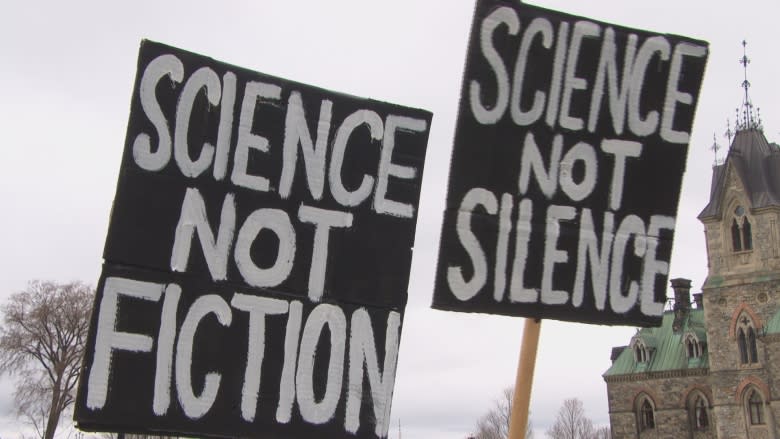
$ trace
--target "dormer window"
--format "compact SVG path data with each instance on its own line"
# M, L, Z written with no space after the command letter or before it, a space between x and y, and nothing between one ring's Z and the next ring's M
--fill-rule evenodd
M739 205L734 209L734 218L732 219L731 232L733 251L738 252L752 250L752 229L751 224L748 218L745 214L745 210L743 206Z
M638 362L643 363L647 362L647 352L644 346L640 345L638 345L635 349L635 353L637 361Z
M635 361L638 363L647 363L649 358L649 353L647 348L644 343L640 340L636 340L633 348Z
M688 334L685 339L684 344L685 342L686 351L688 359L695 359L701 357L701 348L696 336L692 334Z

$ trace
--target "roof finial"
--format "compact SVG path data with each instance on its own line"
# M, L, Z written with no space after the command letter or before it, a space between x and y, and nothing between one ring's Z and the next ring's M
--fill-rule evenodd
M726 138L727 136L729 148L730 147L734 133L731 129L730 121L727 117L727 130L723 133Z
M746 47L747 43L744 39L742 42L743 48L743 56L739 62L743 65L744 73L744 80L742 84L745 94L743 105L750 102L749 95L749 91L750 83L747 78L747 66L751 61L746 55Z
M718 166L719 162L718 161L718 151L719 151L721 147L719 146L717 142L715 133L713 133L713 143L711 147L709 148L713 151L714 157L713 167L714 166ZM731 130L727 130L728 133Z
M744 39L742 42L743 48L743 56L738 62L743 65L744 73L744 79L741 85L744 90L744 97L742 107L742 115L738 114L736 125L737 131L747 129L762 129L761 122L759 117L754 116L753 105L749 95L749 89L751 85L747 77L747 66L751 61L746 54L746 49L747 43Z

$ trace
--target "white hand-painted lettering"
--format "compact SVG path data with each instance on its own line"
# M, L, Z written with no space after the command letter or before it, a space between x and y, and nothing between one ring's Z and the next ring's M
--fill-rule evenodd
M234 329L237 310L248 314L247 340L246 356L238 355L236 361L245 361L243 386L240 395L241 418L250 424L257 419L261 388L277 385L269 382L264 372L269 361L282 365L275 421L288 424L292 418L296 401L300 416L306 423L321 424L332 420L338 406L345 404L344 430L353 434L360 429L363 405L369 402L373 411L372 427L379 438L387 435L400 336L401 315L396 311L385 310L372 317L365 308L357 308L349 315L338 305L318 304L305 315L301 301L291 301L236 292L228 300L216 294L200 295L185 311L183 322L176 321L181 297L192 292L182 292L180 285L145 282L119 277L108 277L103 288L104 300L98 312L98 344L88 379L88 399L91 409L103 409L111 389L112 356L117 351L146 356L149 365L155 368L154 381L138 385L149 385L154 391L151 400L136 403L150 405L155 416L162 417L169 412L171 404L171 387L175 386L177 397L174 402L191 419L200 419L213 411L222 381L222 371L214 370L201 377L193 377L193 359L201 346L194 337L204 321L213 317L225 331ZM160 311L160 329L156 335L120 332L115 327L118 320L135 319L123 308L132 300L152 303ZM328 358L324 396L315 397L314 363L320 358ZM266 342L272 337L284 337L284 358L266 356ZM364 377L368 378L371 397L368 401L363 398ZM384 327L384 337L376 340L374 328ZM383 363L379 362L379 346L384 347ZM329 334L329 343L320 343L322 334ZM204 384L198 395L195 390L198 380ZM281 333L269 334L269 328L282 329ZM266 402L270 395L263 395Z
M483 18L479 25L479 52L491 74L490 80L468 78L468 108L476 121L484 126L499 123L509 106L512 122L519 126L530 126L542 117L550 128L560 127L574 132L584 130L596 132L602 111L608 112L615 135L623 135L626 125L634 136L644 137L657 133L667 142L686 145L689 135L688 131L678 131L673 127L676 112L681 105L693 106L693 94L679 89L685 58L704 58L707 53L706 47L686 42L672 44L666 36L650 36L640 43L636 34L629 34L622 49L622 65L618 66L618 50L613 27L583 20L557 23L557 28L546 18L534 17L522 32L523 23L515 10L509 7L499 7ZM662 68L666 93L662 106L657 100L650 100L642 92L650 65ZM551 71L545 92L538 82L527 81L529 52L534 45L542 47L550 56L538 55L534 56L535 70L548 63ZM583 45L599 52L598 63L579 63ZM514 39L519 47L517 53L501 54L497 42L509 46ZM523 96L532 94L533 98L529 110L523 110ZM586 103L573 108L572 103L575 98ZM604 108L601 104L606 93L609 104ZM591 85L586 78L596 78ZM506 65L514 67L510 73Z

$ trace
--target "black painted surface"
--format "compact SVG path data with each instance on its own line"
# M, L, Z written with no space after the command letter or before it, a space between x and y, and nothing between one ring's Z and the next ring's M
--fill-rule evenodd
M381 371L385 355L385 331L389 313L397 312L403 319L427 138L432 117L429 112L342 94L262 74L146 40L141 45L121 168L104 251L105 261L97 293L74 418L82 430L171 433L192 436L282 438L355 437L344 429L346 392L348 383L350 318L357 309L364 309L370 314ZM171 381L171 405L165 415L155 415L152 406L162 302L119 296L115 330L148 336L155 340L150 352L113 351L106 404L100 409L90 409L86 402L98 333L97 327L106 279L115 277L182 287L176 314L177 339L184 317L198 298L211 294L228 304L237 293L303 303L303 324L316 305L333 304L346 316L347 333L341 394L334 417L319 426L303 420L295 402L290 422L276 422L287 315L267 315L261 388L255 420L246 422L241 415L241 395L247 359L248 313L232 308L232 321L227 327L218 323L213 312L202 319L197 327L191 368L195 393L200 394L206 373L219 372L221 381L216 401L204 416L194 420L183 413L174 377ZM211 68L223 85L226 72L237 75L233 123L228 126L231 136L226 177L214 178L213 163L199 177L185 177L173 156L159 172L142 169L134 158L133 145L139 133L149 134L152 146L159 141L158 131L140 102L141 77L151 61L163 55L173 55L183 63L183 81L176 82L165 77L156 85L155 94L173 136L178 102L185 83L198 68ZM370 110L384 122L392 115L422 120L423 130L396 132L391 163L416 169L413 178L389 177L387 198L413 206L411 218L378 213L374 208L375 190L358 206L343 206L331 194L328 176L335 135L345 118L359 110ZM287 214L295 232L296 249L290 274L278 286L252 287L238 270L234 255L238 233L248 216L261 209L277 209ZM212 279L197 233L192 239L187 270L179 273L171 269L171 256L186 190L195 188L203 197L212 234L217 234L223 202L230 193L235 197L236 225L227 262L227 279ZM300 145L296 145L298 157L290 195L284 199L279 193L288 100L293 91L301 94L309 132L315 140L322 101L332 102L332 121L327 143L324 190L319 200L308 189L305 163ZM245 86L252 81L281 87L280 100L259 100L250 132L268 139L268 151L250 149L247 173L268 178L271 190L264 192L239 186L231 180ZM323 297L316 303L307 297L316 226L299 220L301 205L352 214L352 227L330 228ZM366 174L376 182L383 139L371 139L365 124L355 129L347 145L340 176L348 190L355 190ZM203 87L195 99L187 133L190 157L197 158L205 141L216 146L222 108L208 103ZM252 259L258 267L271 267L277 256L279 241L270 231L261 231L251 248ZM314 374L315 399L322 397L328 378L329 329L325 329L319 341ZM375 437L372 395L365 375L358 437Z
M605 324L644 325L660 324L661 315L645 315L638 305L625 312L613 312L608 297L604 310L596 309L590 271L584 281L584 301L579 307L572 304L582 214L586 209L591 212L600 250L605 214L614 215L615 230L628 216L640 217L646 229L654 215L675 217L689 143L672 141L660 134L673 52L680 45L697 46L703 50L703 56L683 56L678 90L691 96L692 104L675 102L672 129L690 133L707 56L707 43L671 35L662 35L608 24L514 2L491 0L479 0L476 7L462 85L447 197L447 209L444 214L433 307L444 310L488 313ZM614 31L618 85L622 87L626 45L630 38L636 38L638 51L651 38L661 38L670 45L666 58L655 52L648 65L639 97L639 114L643 119L657 110L660 124L650 135L633 133L626 114L624 128L617 131L613 125L607 92L595 112L599 121L590 131L588 124L601 52L607 29ZM487 213L485 206L476 207L469 225L486 256L487 280L474 296L461 301L453 293L447 278L449 269L460 267L466 280L473 278L475 267L457 233L457 218L463 197L474 188L486 188L500 205L503 194L511 195L512 207L504 299L494 299L495 271L499 213ZM508 298L514 260L518 204L524 199L532 200L533 208L527 265L522 277L524 287L541 290L544 262L546 217L549 206L574 207L576 218L560 222L560 235L554 248L568 253L568 261L556 263L552 272L552 288L569 294L568 303L554 304L513 302ZM550 198L543 193L533 171L527 193L521 193L518 182L526 138L530 135L534 137L546 170L550 165L554 139L559 135L562 140L562 157L580 142L588 143L598 162L594 190L581 200L572 199L559 186ZM480 83L479 97L489 111L499 105L498 73L480 48L482 43L493 47L502 61L511 87L516 64L525 32L536 20L547 20L553 30L545 47L539 33L531 41L525 73L519 87L512 87L510 95L521 90L520 110L530 111L537 93L544 93L544 110L540 118L529 125L514 121L511 111L512 99L496 123L480 124L472 110L470 98L472 83ZM565 86L567 69L572 68L573 76L585 81L585 89L574 87L571 93L569 116L584 121L582 129L561 126L560 116L548 121L548 105L554 95L554 64L561 27L568 23L568 36L564 47L569 49L575 27L581 22L596 24L599 35L584 37L575 64L569 56L564 64L561 81ZM604 152L600 146L605 139L641 142L641 157L626 159L622 200L617 210L610 206L615 155ZM632 237L627 248L620 290L626 294L630 282L641 279L642 257L635 256ZM658 237L658 260L669 262L674 231L663 230ZM664 302L668 275L657 274L651 294L655 302ZM492 34L481 43L482 26L486 18L499 10L503 11ZM586 170L582 161L576 161L570 171L573 182L582 183ZM514 29L502 17L515 16L519 25ZM561 112L564 91L561 86L557 102ZM624 107L633 108L629 96Z

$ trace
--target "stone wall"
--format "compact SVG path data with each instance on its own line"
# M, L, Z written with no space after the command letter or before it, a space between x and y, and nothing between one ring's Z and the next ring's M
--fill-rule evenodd
M780 338L763 335L764 327L778 309L780 282L775 276L754 274L723 276L720 287L713 287L712 283L703 290L707 330L710 377L715 415L718 419L717 428L718 438L765 438L774 439L778 438L774 420L779 419L774 413L775 405L779 405L780 385L775 379L780 368ZM738 345L732 329L736 317L743 312L751 316L757 330L758 364L741 364ZM747 385L757 386L767 399L767 424L758 426L750 426L747 420L743 396Z
M767 360L767 364L776 366L772 370L772 378L768 384L772 395L775 400L780 400L780 373L780 334L773 334L765 337L761 339L762 343L758 346L763 348L764 353Z
M771 208L760 212L755 212L756 225L753 229L753 237L754 247L757 253L756 258L761 270L777 270L780 266L780 244L778 234L778 213L776 208Z
M633 438L648 439L683 438L704 439L715 438L713 425L715 417L710 414L710 428L705 431L695 431L686 406L687 395L696 388L709 397L709 387L707 377L703 370L697 370L692 374L685 376L674 376L670 374L653 378L636 375L629 379L618 377L609 377L607 384L611 426L613 439ZM649 395L655 406L655 428L638 433L635 405L638 397L643 393Z
M704 288L705 318L707 326L707 350L709 358L709 370L687 371L674 371L666 373L639 374L628 377L608 377L607 382L613 438L657 438L780 439L778 428L780 414L780 334L765 335L762 330L778 309L777 303L780 299L780 280L767 275L763 279L755 276L726 276L721 286ZM731 331L735 319L744 310L754 319L757 330L758 364L741 365L737 342ZM694 431L686 406L686 396L694 388L701 389L711 401L710 429L704 432ZM747 386L756 386L767 398L765 409L766 421L764 425L750 426L747 417L743 397ZM655 404L656 429L638 432L635 403L638 395L645 392Z
M727 370L734 370L740 368L739 352L736 340L730 332L735 314L743 310L751 314L759 331L759 345L763 343L760 330L774 314L777 310L778 292L780 288L780 280L775 280L764 282L750 282L757 280L746 277L725 279L722 287L706 287L703 292L705 319L707 327L707 336L710 371ZM765 364L764 353L759 348L759 364Z

